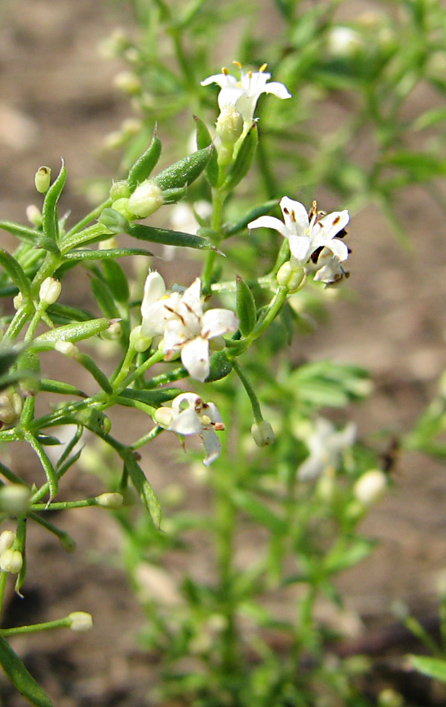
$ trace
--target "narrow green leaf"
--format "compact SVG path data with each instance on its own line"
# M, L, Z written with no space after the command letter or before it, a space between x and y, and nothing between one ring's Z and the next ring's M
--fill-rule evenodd
M236 280L236 309L239 320L239 326L241 333L245 336L249 335L252 331L256 323L256 313L257 311L254 297L249 287L241 277L237 275Z
M281 535L287 532L288 526L286 522L276 514L265 504L250 493L240 489L231 489L230 494L233 501L238 508L250 516L262 526L267 528L273 532Z
M29 347L34 351L42 351L52 349L57 341L64 341L75 342L83 340L99 334L109 328L111 323L109 319L105 318L99 318L84 322L70 324L53 329L37 337Z
M68 320L70 323L75 322L83 322L92 320L94 317L91 312L59 303L55 303L46 310L48 314L50 314L52 318L62 320Z
M82 261L89 260L107 260L111 258L118 258L126 256L152 256L153 254L146 249L128 248L121 248L119 249L89 250L88 249L82 250L74 250L64 256L66 260Z
M148 178L156 165L160 157L162 148L161 142L154 132L150 145L148 148L135 163L129 171L127 182L132 193L140 182L141 182Z
M214 150L213 144L209 146L197 151L170 166L154 178L154 180L162 190L182 187L187 186L194 182L203 171L208 163Z
M108 378L105 374L97 365L91 356L85 353L78 353L75 358L85 369L89 371L96 381L105 392L109 394L113 394L113 388Z
M50 240L57 242L59 238L58 216L57 209L57 204L65 184L66 178L66 170L62 159L62 165L58 176L47 192L44 201L42 211L42 223L43 231Z
M129 224L127 231L128 234L140 240L169 245L199 249L216 249L201 237L186 233L148 226L141 224Z
M273 199L260 206L250 210L244 218L229 227L225 228L225 237L229 237L238 233L247 228L248 224L261 216L268 214L279 204L279 199Z
M229 169L228 175L222 187L227 191L232 191L247 174L253 161L257 146L258 140L258 136L257 125L254 123L244 139L238 151L234 162Z
M196 124L196 137L198 149L204 149L213 143L212 137L207 127L203 121L196 116L193 116ZM216 150L214 150L206 167L206 176L211 186L215 187L218 182L219 171L218 162L218 158Z
M434 658L411 655L409 655L409 659L412 666L418 671L425 675L442 682L446 682L446 660Z
M151 406L158 406L172 399L184 391L178 388L165 388L157 390L148 390L128 388L120 393L120 397L127 398L139 401Z
M19 289L25 297L30 295L30 285L27 277L21 266L16 259L5 250L0 248L0 264L8 274L11 279Z
M0 229L4 230L14 235L19 239L32 245L36 245L37 241L41 236L41 232L31 228L13 222L5 221L0 221Z
M122 304L127 304L129 297L129 289L127 276L122 268L115 260L108 259L104 261L102 266L105 278L108 284L111 288L116 301Z
M131 453L126 454L124 459L125 467L142 501L148 510L155 526L159 527L161 520L161 508L158 500L144 473L134 457Z
M58 476L50 460L36 436L34 436L31 432L25 431L24 437L35 453L39 460L45 473L47 480L50 495L50 499L54 498L57 494L58 488Z
M21 695L36 707L53 707L52 703L18 657L4 637L0 635L0 663L7 677L14 685Z
M120 317L120 313L118 309L111 289L109 284L93 273L90 283L93 295L103 314L111 319L115 319Z

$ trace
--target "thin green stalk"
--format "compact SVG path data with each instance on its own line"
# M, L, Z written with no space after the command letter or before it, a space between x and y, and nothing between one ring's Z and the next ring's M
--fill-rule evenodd
M2 571L0 571L0 614L3 607L3 602L6 585L7 577L7 573Z

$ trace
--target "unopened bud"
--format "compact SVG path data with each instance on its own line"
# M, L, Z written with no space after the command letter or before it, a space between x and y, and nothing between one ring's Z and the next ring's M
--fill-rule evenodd
M27 512L28 511L31 495L30 489L23 485L19 484L12 484L1 487L0 492L0 507L1 511L12 516L17 516Z
M379 469L372 469L363 474L356 482L353 487L353 496L364 506L370 506L379 500L383 495L388 483L387 477L383 471Z
M130 195L130 189L127 180L122 180L113 182L109 192L110 198L114 201L121 198L128 198Z
M23 564L23 557L21 552L17 550L7 549L0 556L0 569L5 572L13 574L18 574L22 568Z
M32 204L26 207L26 216L28 220L34 227L39 228L42 224L42 214L40 209L36 205Z
M79 352L79 348L71 342L67 341L57 340L54 345L55 350L62 354L67 356L73 359Z
M0 534L0 556L7 550L11 549L16 539L16 533L7 529Z
M255 442L257 446L262 447L267 446L271 444L275 441L275 435L272 427L270 423L266 420L262 420L253 424L251 428L251 433Z
M103 493L95 498L96 503L100 506L106 508L113 509L117 509L121 507L123 503L123 496L119 493Z
M84 612L80 611L76 611L69 614L69 618L71 621L70 629L74 631L81 632L89 631L93 626L93 620L91 614Z
M127 95L133 95L137 94L141 92L142 85L140 80L138 76L132 72L128 71L124 71L117 74L114 78L113 83L115 86L117 88Z
M156 423L162 427L168 429L173 421L173 412L171 408L165 407L159 407L153 415L153 418Z
M14 424L19 419L22 409L22 401L20 396L12 389L8 389L0 393L0 426Z
M229 106L221 111L216 124L216 133L219 137L223 146L226 147L233 147L242 133L244 124L242 115L236 110L234 106Z
M19 292L13 299L13 305L16 310L18 310L22 307L23 303L23 296L21 292Z
M37 171L35 175L35 185L36 189L39 193L44 194L48 191L50 185L51 177L51 169L45 166L41 166Z
M130 334L130 346L136 351L140 353L147 350L151 344L153 338L145 336L142 332L142 326L138 325L132 330Z
M290 293L296 292L300 288L304 281L305 277L305 273L303 268L301 265L295 264L290 261L286 261L280 268L276 277L279 286L287 287Z
M163 193L160 187L150 180L146 180L138 186L128 200L128 208L135 217L144 218L150 215L160 208L164 202Z
M62 286L60 282L51 277L47 277L42 283L40 287L39 294L39 298L41 303L48 306L54 304L60 296Z

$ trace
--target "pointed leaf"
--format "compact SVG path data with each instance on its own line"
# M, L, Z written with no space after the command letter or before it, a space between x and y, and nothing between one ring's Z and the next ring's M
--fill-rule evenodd
M42 223L43 231L47 238L57 243L59 236L59 231L57 209L57 203L64 187L66 179L66 170L62 159L62 165L58 176L49 189L46 194L42 210Z
M213 145L195 152L183 159L172 165L155 177L154 180L162 190L182 187L190 185L202 173L209 161L214 151Z
M14 685L21 695L36 707L52 707L52 703L18 657L4 637L0 635L0 663L7 677Z
M205 239L191 234L159 228L151 227L141 224L129 224L127 231L128 234L138 239L161 244L200 249L215 249Z
M5 250L0 248L0 264L8 274L10 278L20 290L24 296L29 296L30 292L30 284L26 275L18 261Z
M256 306L254 297L249 287L241 277L237 275L236 282L236 302L237 314L239 321L240 332L245 336L249 335L252 331L256 323Z
M247 174L251 166L257 146L258 140L258 133L256 124L254 123L244 139L238 151L234 162L229 169L228 175L222 187L227 191L232 191Z
M149 177L152 171L156 165L160 157L162 147L161 142L154 132L152 140L148 148L136 162L130 170L127 181L132 193L140 183Z
M212 144L212 137L207 127L203 121L196 116L193 116L196 124L196 137L198 149L203 149ZM211 186L215 187L218 182L219 170L217 152L214 150L206 167L206 176Z

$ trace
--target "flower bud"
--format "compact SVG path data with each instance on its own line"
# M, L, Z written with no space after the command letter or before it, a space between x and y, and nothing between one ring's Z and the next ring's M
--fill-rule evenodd
M39 193L44 194L48 191L50 185L51 177L51 169L45 166L41 166L38 170L35 175L35 185L36 189Z
M382 497L387 486L388 481L387 477L383 471L378 469L372 469L363 474L356 482L353 487L353 496L364 506L369 506L375 503Z
M19 484L11 484L1 487L0 492L0 507L1 511L11 516L17 516L27 512L31 496L30 489L23 485Z
M153 338L145 336L142 332L142 326L138 325L132 330L130 334L130 346L136 351L140 353L146 351L149 347Z
M125 232L128 225L127 221L133 217L128 210L127 206L128 202L128 198L123 197L113 202L113 208L105 208L98 219L98 222L104 226L110 231L115 234Z
M7 529L0 534L0 556L7 550L11 549L16 539L16 533Z
M167 407L160 407L154 412L153 417L154 421L159 425L164 428L169 428L173 420L174 416L172 409Z
M26 207L26 216L29 222L36 228L42 227L42 214L40 209L36 205L32 204Z
M287 287L290 293L296 292L302 285L305 279L305 272L301 265L292 263L292 261L286 261L280 268L276 277L279 286Z
M132 72L128 71L122 71L115 76L113 82L115 87L122 91L124 93L128 95L134 95L140 93L142 87L141 82L138 76Z
M127 180L122 180L113 182L109 192L110 198L114 201L121 198L128 198L130 195L130 189Z
M150 180L146 180L138 186L128 200L128 208L135 218L144 218L150 215L160 208L164 202L163 193L160 187Z
M267 420L262 420L253 424L251 428L251 433L255 442L258 447L262 447L267 446L271 444L275 441L275 435L271 425Z
M103 493L95 498L96 504L104 508L117 509L121 507L123 503L123 496L119 493Z
M61 292L62 287L60 282L51 277L47 277L42 283L40 287L39 293L39 297L41 304L49 306L55 303L59 297Z
M19 292L13 299L13 305L16 310L18 310L22 307L23 303L23 296L21 292Z
M91 614L81 611L77 611L70 613L68 617L71 621L70 629L74 631L81 632L89 631L93 626L93 620Z
M23 557L21 552L17 550L7 549L0 556L0 569L5 572L8 572L12 574L18 574L22 568L23 564Z
M14 424L19 419L22 408L22 401L19 395L11 388L0 393L0 426Z
M73 359L79 352L79 348L72 343L73 342L59 340L55 342L54 347L56 351Z

